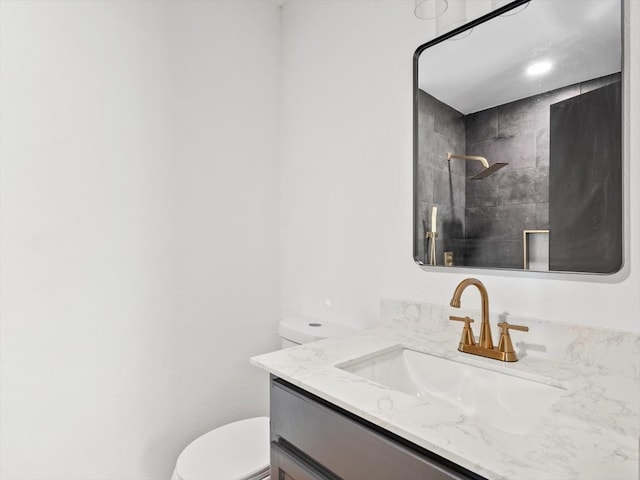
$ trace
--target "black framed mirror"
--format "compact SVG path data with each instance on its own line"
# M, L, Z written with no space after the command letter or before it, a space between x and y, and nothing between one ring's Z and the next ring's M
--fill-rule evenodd
M623 260L622 91L622 0L517 0L419 47L414 54L414 142L413 247L414 260L421 265L608 274L620 270Z

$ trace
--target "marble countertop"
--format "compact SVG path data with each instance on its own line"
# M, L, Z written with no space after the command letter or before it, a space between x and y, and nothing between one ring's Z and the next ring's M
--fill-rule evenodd
M457 352L462 324L448 321L448 315L468 315L480 321L479 311L410 302L382 301L381 323L348 337L324 340L253 357L251 362L267 371L387 430L490 479L638 479L640 475L640 335L636 334L492 313L491 320L495 342L498 330L494 325L499 320L529 326L529 333L514 331L511 337L520 357L518 362L506 363ZM465 415L459 409L397 391L339 369L336 365L398 346L476 365L513 375L555 382L565 388L561 396L535 424L523 434L510 433Z

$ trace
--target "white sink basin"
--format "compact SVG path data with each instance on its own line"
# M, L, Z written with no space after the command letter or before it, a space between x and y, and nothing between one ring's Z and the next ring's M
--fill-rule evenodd
M437 398L444 401L458 409L462 415L507 432L518 434L527 432L565 391L564 387L551 385L540 381L516 376L510 373L494 371L485 367L473 365L401 348L398 348L387 352L354 360L337 366L341 369L389 388L427 400Z

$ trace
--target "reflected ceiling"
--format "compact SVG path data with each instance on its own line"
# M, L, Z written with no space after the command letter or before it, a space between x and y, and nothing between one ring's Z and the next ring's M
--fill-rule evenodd
M532 0L525 9L526 15L517 14L498 17L491 22L491 29L485 23L477 27L467 36L458 40L450 39L429 49L421 55L419 70L420 88L464 114L475 112L571 84L621 71L620 32L621 13L619 0ZM551 68L548 74L528 75L525 70L533 64L542 61L550 62ZM431 75L432 65L449 65L447 75ZM469 51L488 51L492 54L485 57L467 55ZM464 59L454 65L446 58ZM503 48L496 52L496 44L504 44ZM517 38L517 42L509 43L508 38ZM468 46L472 42L475 49L470 50ZM514 82L519 76L523 81ZM482 90L482 97L476 94Z

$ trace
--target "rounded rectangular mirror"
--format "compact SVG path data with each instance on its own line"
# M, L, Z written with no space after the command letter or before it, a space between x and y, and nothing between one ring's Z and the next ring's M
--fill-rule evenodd
M567 272L614 273L622 267L623 180L622 175L622 0L517 0L417 48L414 58L414 257L419 265L457 266Z

